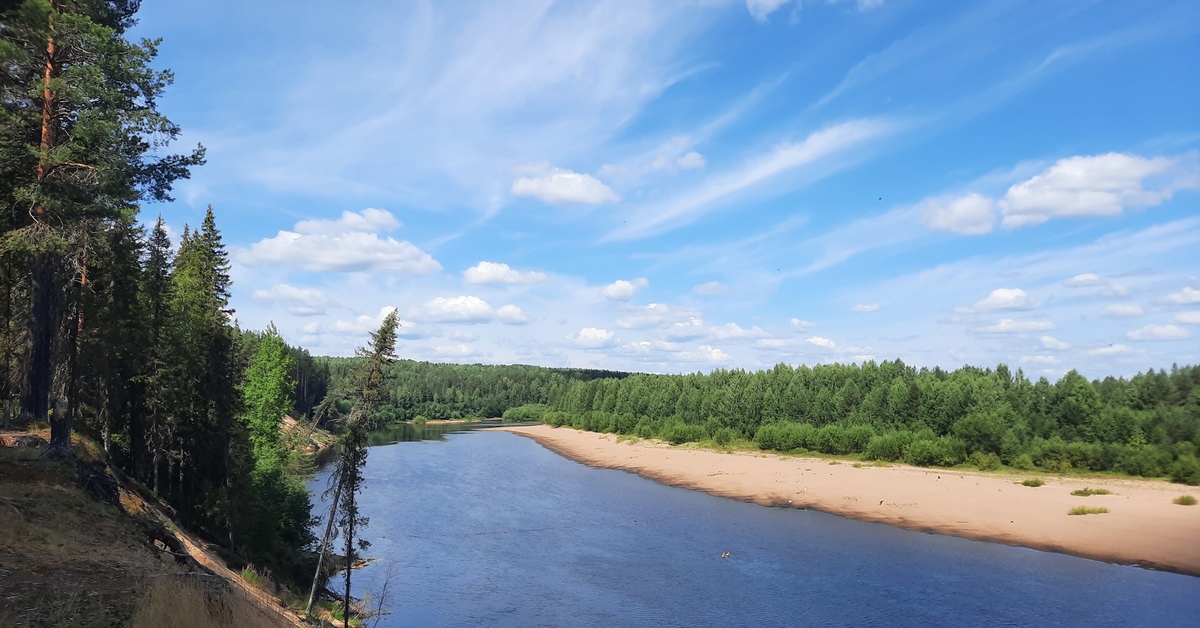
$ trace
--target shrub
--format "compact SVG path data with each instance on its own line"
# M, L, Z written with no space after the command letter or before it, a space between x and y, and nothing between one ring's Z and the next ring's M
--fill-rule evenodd
M1085 489L1074 490L1071 494L1075 496L1109 495L1112 495L1111 491L1102 488L1100 489L1083 488Z
M738 432L731 428L725 427L717 430L713 437L715 442L719 445L723 446L728 445L740 436Z
M412 420L416 424L426 424L429 420L428 418L422 415L418 415Z
M668 442L676 445L688 442L693 442L701 440L708 436L703 426L699 425L690 425L679 422L665 424L659 434L659 437Z
M824 453L831 454L844 454L848 452L849 446L846 430L835 424L831 424L823 427L816 431L814 448Z
M990 471L998 469L1001 465L1001 459L995 454L990 452L984 453L976 451L969 458L969 462L974 466L983 471Z
M1020 483L1027 487L1039 487L1044 485L1044 481L1039 478L1034 478L1032 479L1027 479Z
M928 440L919 440L911 443L907 448L904 454L904 462L918 466L933 466L938 464L942 458L942 450L938 441Z
M913 441L913 436L911 432L899 431L873 437L864 450L864 458L872 460L900 461L904 456L904 451Z
M1172 465L1170 474L1172 482L1191 485L1200 485L1200 461L1193 455L1183 455Z
M1109 513L1108 509L1103 507L1090 507L1080 506L1074 508L1069 511L1068 515L1077 515L1100 514Z
M1190 495L1182 495L1173 500L1174 505L1175 504L1188 506L1197 504L1197 500L1194 496Z
M849 453L864 453L875 436L875 432L871 427L863 425L859 425L849 428L846 432L846 440Z
M1017 469L1030 471L1034 469L1035 465L1031 456L1027 454L1020 454L1012 461L1011 466Z

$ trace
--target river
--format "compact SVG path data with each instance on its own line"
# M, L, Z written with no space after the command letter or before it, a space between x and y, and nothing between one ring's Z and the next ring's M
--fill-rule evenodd
M813 511L764 507L663 485L623 471L594 469L554 454L530 439L504 432L469 431L452 424L375 436L370 452L359 506L371 522L362 535L372 543L366 554L379 560L353 574L355 596L379 589L391 564L388 602L393 612L379 626L983 626L1196 626L1200 620L1200 579L1045 552L915 532L849 520ZM328 473L322 471L309 485L319 497Z

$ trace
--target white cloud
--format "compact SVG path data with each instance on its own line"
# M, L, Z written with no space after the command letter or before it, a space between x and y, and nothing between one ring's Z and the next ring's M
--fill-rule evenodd
M1052 218L1115 216L1127 209L1153 206L1169 200L1175 191L1190 184L1179 181L1153 189L1144 188L1147 179L1166 173L1176 165L1176 160L1162 157L1150 158L1114 153L1092 156L1080 156L1062 159L1042 173L1009 188L1003 200L999 202L1004 227L1011 228L1042 223Z
M766 335L765 331L759 327L755 326L748 329L743 328L736 324L731 322L721 326L709 328L708 332L710 337L718 340L740 340L760 338Z
M1138 351L1131 347L1121 344L1113 344L1106 347L1089 350L1087 353L1094 356L1098 356L1119 355L1124 354L1135 353Z
M1022 356L1019 361L1024 364L1033 364L1052 365L1060 363L1057 357L1050 355L1034 355L1032 356Z
M629 301L635 295L638 290L648 286L648 280L645 278L638 278L631 281L623 280L618 280L602 289L601 296L607 300L616 301Z
M885 0L854 0L857 11L866 11L883 6ZM844 0L827 0L831 4L838 4Z
M255 290L250 297L255 301L271 305L286 307L289 313L298 316L310 316L324 314L329 303L327 298L319 289L295 287L281 282L266 290Z
M790 326L793 332L804 332L809 330L812 328L817 326L817 323L796 318L790 318Z
M459 358L468 357L479 357L484 355L477 349L461 343L453 345L434 347L434 353L440 356Z
M351 233L374 233L398 229L402 224L389 211L373 208L368 208L358 212L344 211L338 220L313 219L297 222L294 228L297 233L313 235L337 235Z
M664 336L672 340L676 340L680 341L691 340L703 337L705 333L702 319L698 317L694 317L687 321L676 322L667 327L664 332Z
M1118 318L1123 317L1136 317L1144 314L1143 308L1139 304L1133 303L1115 303L1107 306L1101 311L1100 315L1106 317Z
M879 310L880 306L877 304L856 304L851 307L851 311L857 313L871 313Z
M996 203L991 199L976 193L972 193L956 199L950 200L935 199L924 202L921 207L922 222L931 229L969 235L988 234L994 227L996 220L994 208Z
M1009 310L1027 310L1039 308L1041 304L1023 290L1018 288L1011 289L1001 288L992 291L988 296L975 304L974 310L982 312Z
M394 306L384 306L380 311L377 316L361 315L349 320L337 320L327 323L314 321L305 325L302 329L307 333L314 334L327 332L338 334L348 334L361 335L376 331L380 326L387 315L396 310ZM413 323L400 319L401 335L410 335L403 332L411 330Z
M1070 349L1071 345L1067 343L1047 335L1041 337L1041 341L1044 347L1053 350L1065 350Z
M613 332L601 328L591 327L585 327L575 334L568 337L578 345L589 348L599 348L609 346L613 343L615 337Z
M761 22L766 22L769 16L783 6L789 3L792 0L746 0L746 5L749 12L755 19Z
M1193 288L1187 285L1180 291L1169 295L1163 299L1167 302L1177 304L1187 304L1200 303L1200 289Z
M606 202L616 202L621 199L612 189L591 175L578 173L564 169L551 167L547 164L533 164L522 169L530 174L517 178L512 184L511 193L516 196L534 197L548 204L598 204Z
M716 296L724 294L729 291L726 285L716 281L711 281L697 285L692 288L692 293L701 296Z
M1091 273L1086 273L1077 275L1062 282L1065 287L1086 287L1107 285L1107 281L1095 274Z
M675 308L663 303L651 303L643 308L639 308L634 313L619 317L616 321L616 326L625 329L645 329L659 327L666 327L675 322L690 321L700 318L700 313L695 310Z
M390 237L382 238L373 231L400 226L398 221L384 210L366 209L359 213L345 212L339 220L306 220L296 224L295 231L280 230L274 238L263 239L246 249L234 249L232 256L235 261L248 265L279 264L313 272L355 272L382 271L411 276L431 274L441 271L442 266L429 255L407 241L398 241Z
M728 354L718 348L714 348L708 345L701 345L695 353L684 353L681 357L685 359L690 359L695 358L695 361L717 363L728 362L732 358Z
M1010 319L1002 319L998 323L988 326L978 328L975 330L981 333L994 334L1006 334L1021 333L1050 330L1055 328L1054 323L1047 321L1021 321Z
M493 311L487 302L475 296L459 296L457 297L437 297L410 311L410 317L419 322L473 323L489 322L493 317Z
M1182 312L1176 315L1174 319L1177 322L1187 324L1196 324L1200 325L1200 311L1188 311L1186 312Z
M695 151L691 151L675 159L675 166L681 170L703 169L707 163L706 159L699 153Z
M1131 331L1126 333L1126 337L1132 340L1139 341L1162 341L1181 340L1190 338L1191 334L1187 329L1171 324L1165 325L1148 325Z
M543 282L547 277L545 273L530 271L523 272L512 268L506 264L482 261L463 272L465 283L478 285L485 284L510 284Z
M833 349L836 347L836 343L830 339L818 336L814 336L807 339L805 342L817 346L829 349Z
M502 323L512 325L517 325L526 324L529 319L522 310L518 306L509 304L500 307L495 313L496 320Z

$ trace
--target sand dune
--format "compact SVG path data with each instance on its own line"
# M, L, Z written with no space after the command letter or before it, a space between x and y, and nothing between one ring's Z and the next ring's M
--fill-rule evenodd
M658 442L618 443L615 435L544 426L497 428L534 439L559 454L594 467L623 469L664 483L771 506L806 507L863 521L878 522L903 528L1067 553L1084 557L1200 576L1200 506L1179 506L1171 501L1184 493L1200 497L1199 489L1152 480L1040 476L1047 482L1037 489L1020 485L1021 475L912 467L903 465L854 467L852 463L830 464L830 460L752 452L729 453L673 447ZM1077 506L1108 507L1107 514L1070 516L1067 511ZM1071 491L1087 487L1107 489L1115 494L1084 497L1072 496Z

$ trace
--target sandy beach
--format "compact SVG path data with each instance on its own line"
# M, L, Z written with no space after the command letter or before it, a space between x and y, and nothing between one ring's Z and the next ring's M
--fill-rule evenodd
M850 462L747 451L730 453L674 447L655 441L617 442L617 436L541 425L495 428L525 436L566 457L594 467L626 470L663 483L770 506L809 508L857 520L882 523L908 529L1066 553L1093 559L1200 576L1200 506L1180 506L1171 501L1187 493L1200 498L1200 489L1161 481L1038 475L1046 484L1035 488L1020 485L1021 475L863 463L858 469ZM1071 516L1067 511L1077 506L1106 507L1109 513ZM1087 487L1108 489L1112 495L1074 496L1070 492Z

